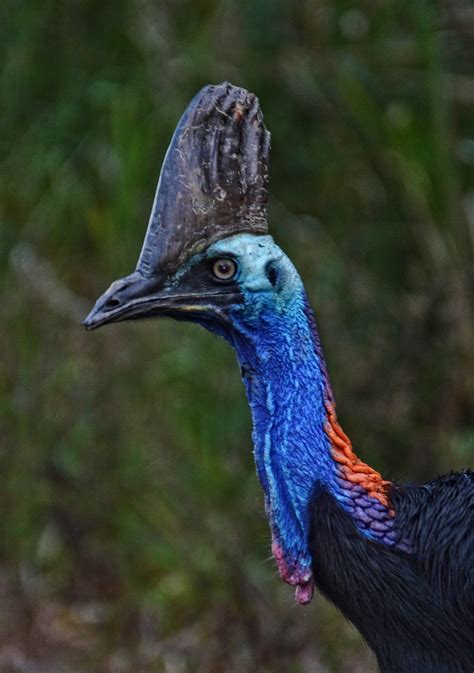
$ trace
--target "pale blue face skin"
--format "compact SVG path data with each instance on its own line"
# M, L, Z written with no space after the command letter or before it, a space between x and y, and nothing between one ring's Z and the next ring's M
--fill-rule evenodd
M222 239L209 246L205 251L188 260L177 272L173 278L173 283L179 284L180 279L197 263L205 257L212 259L223 258L231 258L237 263L238 269L237 274L234 279L245 296L247 308L256 315L262 306L262 300L268 307L271 303L277 311L284 310L286 306L297 293L304 292L303 284L297 271L291 261L269 235L238 234L231 237ZM278 276L276 284L272 284L267 272L269 265L273 266L277 272Z
M240 234L216 242L207 249L206 256L211 257L232 257L238 263L238 271L236 279L241 289L246 293L249 300L257 302L259 298L266 301L273 302L275 309L282 310L296 292L304 290L302 282L294 266L290 260L274 241L271 236L259 236L248 234ZM275 286L271 283L266 270L272 264L278 272L278 278Z

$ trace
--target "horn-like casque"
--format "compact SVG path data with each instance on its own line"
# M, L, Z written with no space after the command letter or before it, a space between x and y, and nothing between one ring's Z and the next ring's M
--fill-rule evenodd
M270 135L265 127L258 99L246 90L226 83L204 87L190 103L177 126L165 157L143 246L136 269L145 277L157 272L163 273L178 267L187 259L218 239L238 233L249 232L257 234L267 234L266 212Z

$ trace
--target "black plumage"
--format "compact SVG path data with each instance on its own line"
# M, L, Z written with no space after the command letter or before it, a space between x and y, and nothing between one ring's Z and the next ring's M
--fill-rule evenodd
M468 471L441 477L424 486L393 485L390 497L396 513L396 527L400 535L412 541L414 553L409 553L369 540L358 532L351 517L343 511L336 501L323 487L316 490L312 505L311 549L313 558L315 582L319 588L359 630L375 653L382 673L473 673L474 664L474 472Z

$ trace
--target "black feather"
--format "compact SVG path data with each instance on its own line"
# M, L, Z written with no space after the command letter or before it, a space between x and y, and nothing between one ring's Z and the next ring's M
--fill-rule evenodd
M312 529L310 542L316 583L320 589L359 630L375 653L382 673L474 673L474 473L468 471L443 477L423 486L393 486L391 497L396 514L397 529L402 537L412 541L414 553L410 554L367 539L358 532L351 518L322 486L316 489L312 505Z

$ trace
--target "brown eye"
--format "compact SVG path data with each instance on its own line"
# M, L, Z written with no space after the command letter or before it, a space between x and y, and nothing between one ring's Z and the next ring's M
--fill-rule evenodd
M217 279L226 281L232 279L235 275L237 270L237 266L233 260L222 258L224 259L219 259L214 262L212 269L214 275Z

